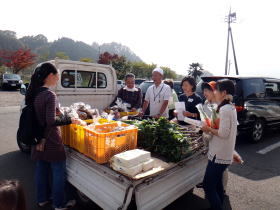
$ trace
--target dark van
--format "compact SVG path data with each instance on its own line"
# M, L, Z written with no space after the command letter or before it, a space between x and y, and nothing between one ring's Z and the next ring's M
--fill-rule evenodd
M231 76L212 76L208 77L202 77L202 81L199 83L197 91L202 96L201 83L204 82L216 81L222 79L229 79L233 81L236 85L236 93L234 97L234 102L237 110L239 126L238 127L238 133L245 133L250 135L250 139L254 142L259 142L262 138L266 127L272 128L276 128L280 126L280 79L264 77L253 77Z

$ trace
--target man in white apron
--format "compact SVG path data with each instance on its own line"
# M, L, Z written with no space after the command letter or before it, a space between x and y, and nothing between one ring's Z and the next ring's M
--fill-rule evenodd
M171 96L172 96L172 92L170 87L162 82L164 74L163 70L160 68L155 68L152 73L152 79L155 83L153 85L149 87L146 93L142 111L140 114L142 117L150 103L150 116L154 117L155 118L164 117L168 118L168 102Z

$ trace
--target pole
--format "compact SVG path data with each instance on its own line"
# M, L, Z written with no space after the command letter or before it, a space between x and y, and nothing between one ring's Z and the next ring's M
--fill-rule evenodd
M226 56L225 71L225 75L229 74L228 73L227 68L228 70L228 60L229 42L230 30L231 16L230 18L231 13L231 9L230 7L229 13L227 18L228 26L228 32L227 41Z
M225 75L227 75L228 71L227 73L228 63L228 58L229 44L229 40L230 32L229 34L230 30L230 24L227 25L229 25L228 28L228 34L227 41L226 56L225 71Z
M237 62L235 50L234 45L232 31L231 29L230 32L232 46L234 58L235 67L236 71L236 75L239 75L238 67Z

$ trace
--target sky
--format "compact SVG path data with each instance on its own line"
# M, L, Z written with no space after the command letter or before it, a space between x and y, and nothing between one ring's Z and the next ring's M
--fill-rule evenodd
M232 12L236 12L237 20L231 25L239 72L243 75L255 75L276 77L280 78L280 61L279 57L280 43L280 31L279 27L280 15L280 2L276 0L171 0L108 0L104 1L86 0L50 0L46 1L30 0L11 0L1 2L0 23L0 30L11 30L17 32L18 38L28 35L44 34L50 42L62 37L67 37L90 44L96 42L100 44L112 42L117 42L127 46L145 62L158 64L158 66L168 66L179 74L186 74L189 64L195 62L201 63L205 69L217 75L224 75L225 67L227 32L228 26L225 22L225 17L229 12L230 7ZM230 48L229 58L230 62L230 74L235 74L234 61Z

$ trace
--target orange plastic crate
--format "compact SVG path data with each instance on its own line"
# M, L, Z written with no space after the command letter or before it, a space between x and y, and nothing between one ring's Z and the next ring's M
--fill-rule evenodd
M66 126L61 126L60 129L61 129L61 133L62 141L64 145L70 145L70 125L64 125Z
M127 130L121 131L117 131L113 132L113 129L117 127L117 123L108 123L110 124L96 125L95 130L92 130L88 128L84 128L85 136L85 152L84 154L93 159L98 163L105 163L109 161L112 156L121 152L137 148L137 135L138 129L134 128ZM126 127L130 125L123 123L122 122L122 126Z
M84 135L84 130L83 126L78 125L74 124L69 124L71 125L63 126L61 127L61 131L63 143L66 145L68 145L73 148L77 150L82 153L84 153L85 146ZM84 120L88 123L92 123L94 121L90 120Z

